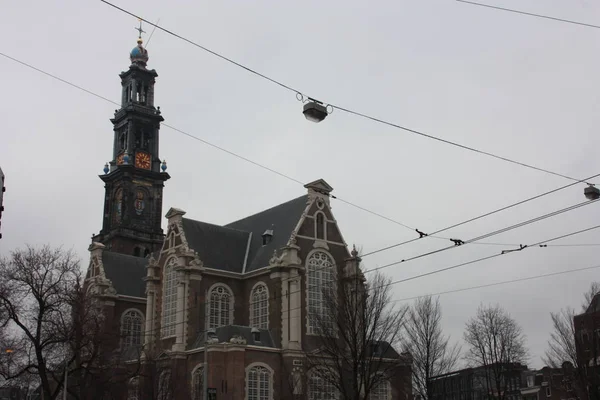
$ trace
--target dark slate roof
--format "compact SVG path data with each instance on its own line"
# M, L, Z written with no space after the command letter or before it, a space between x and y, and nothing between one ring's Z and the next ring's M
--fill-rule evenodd
M371 351L376 350L380 354L375 354L376 356L380 356L384 358L393 359L400 358L400 354L393 348L391 344L385 341L373 341L371 347Z
M112 281L112 283L118 294L146 298L145 291L146 285L143 279L147 275L146 268L148 262L145 258L122 254L109 251L104 251L102 255L102 259L106 277Z
M241 273L244 263L248 241L249 233L239 230L220 226L194 220L183 218L183 227L188 244L190 248L197 252L205 267Z
M247 232L252 232L252 237L246 270L248 272L267 266L274 251L286 245L290 237L307 205L307 194L292 200L256 214L226 225L226 227L241 230ZM273 234L271 242L267 246L262 246L262 234L269 229L273 229Z
M267 266L274 251L286 245L301 216L307 205L307 194L300 197L232 223L222 226L215 225L199 221L183 218L183 227L189 247L198 253L205 267L239 273L243 273L245 260L246 266L245 272L250 272ZM273 235L270 243L264 246L262 244L262 235L269 229L273 229ZM248 242L251 233L250 247L248 249ZM246 259L247 249L249 254Z
M249 345L274 348L275 346L270 331L266 329L259 329L261 342L255 342L252 335L252 328L247 326L231 325L227 325L215 329L218 340L219 343L228 342L234 336L241 336L246 340L246 344ZM191 347L191 349L204 347L205 337L205 332L200 332Z
M600 310L600 293L594 295L585 313L592 313Z

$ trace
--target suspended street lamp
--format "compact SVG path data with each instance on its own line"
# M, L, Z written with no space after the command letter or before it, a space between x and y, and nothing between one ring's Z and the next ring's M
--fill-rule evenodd
M326 107L322 102L312 98L306 97L301 93L297 93L297 99L305 104L303 107L303 113L306 119L312 122L318 123L324 120L333 110L332 106L328 105ZM331 112L327 109L331 106Z
M596 200L600 198L600 189L591 184L589 184L589 186L584 189L584 193L585 197L589 200Z

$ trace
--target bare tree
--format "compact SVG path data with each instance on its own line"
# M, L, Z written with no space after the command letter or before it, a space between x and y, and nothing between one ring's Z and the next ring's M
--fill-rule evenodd
M506 399L508 388L519 364L527 361L528 351L526 347L526 340L521 326L503 309L499 305L495 306L480 306L475 317L470 318L466 325L464 339L468 347L466 358L474 367L483 367L482 371L485 387L490 395L501 400Z
M449 337L443 335L441 323L442 315L442 309L438 298L434 299L430 296L417 299L410 309L405 327L405 343L406 349L413 357L413 385L415 392L419 394L423 400L431 399L432 391L430 384L430 378L450 372L455 368L460 356L460 348L458 344L451 345Z
M583 343L577 341L583 340L576 335L574 319L577 314L575 309L568 307L557 312L551 312L553 330L550 335L550 339L548 342L548 347L542 360L549 366L553 368L561 368L564 362L568 362L572 364L577 381L581 390L587 391L589 387L595 387L598 385L590 385L591 381L595 379L597 374L586 365L582 365L577 353L577 347ZM581 306L581 311L585 312L591 303L596 294L600 293L600 282L592 282L588 291L584 293L584 299ZM598 352L595 339L591 343L594 345L592 350L594 354Z
M38 249L29 246L23 250L16 250L7 258L0 258L0 348L9 350L7 363L0 363L0 375L12 383L33 376L39 378L39 390L44 399L55 400L64 389L74 399L90 399L107 390L109 382L113 383L122 377L122 369L115 369L116 364L123 361L114 351L116 338L109 339L109 335L104 328L104 316L102 311L84 291L79 263L72 252L45 246ZM68 387L64 388L65 374L68 375Z
M584 299L582 305L582 312L585 312L591 303L593 299L596 294L600 293L600 282L592 282L589 289L584 295Z
M575 337L575 327L573 322L576 311L569 307L556 313L550 312L553 327L553 331L550 335L550 339L548 343L548 347L542 360L545 364L553 368L560 368L565 361L571 362L576 368L578 364Z
M374 390L380 389L382 385L389 385L389 380L395 378L402 367L406 368L406 358L396 353L393 347L399 343L404 318L407 311L406 307L394 307L391 297L390 280L379 273L371 274L368 286L359 265L360 261L355 250L352 258L348 260L342 278L331 286L322 288L322 305L319 310L313 309L309 310L310 322L316 335L317 349L307 354L307 359L310 378L308 382L309 390L316 390L311 385L311 379L322 379L327 392L322 394L324 398L330 398L333 390L338 391L343 399L354 400L367 399ZM410 369L408 369L408 380L405 384L410 392Z

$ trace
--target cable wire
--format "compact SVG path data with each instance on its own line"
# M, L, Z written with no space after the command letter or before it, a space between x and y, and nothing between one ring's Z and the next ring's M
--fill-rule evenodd
M519 278L498 282L487 284L480 285L457 289L445 291L424 295L416 296L393 300L393 302L400 302L422 298L424 297L435 296L472 290L496 286L525 281L538 279L566 274L584 271L600 268L600 265L594 265L596 266L587 267L544 274L529 277Z
M589 27L593 28L600 29L600 26L591 24L584 23L576 21L559 18L544 15L540 14L526 12L497 6L470 1L464 0L455 0L458 2L483 7L515 13L525 15L562 22L572 24Z
M452 240L450 238L435 236L437 234L463 225L497 213L526 203L554 193L578 184L578 182L574 182L529 198L497 209L466 220L428 234L421 235L417 238L405 241L384 247L361 255L361 257L364 257L384 251L414 242L427 237L432 237L447 240ZM600 176L600 172L585 179L590 180Z
M263 164L257 162L182 130L172 125L162 122L161 124L166 127L225 153L296 183L304 185L302 181L280 172ZM115 105L121 106L121 104L96 93L90 90L66 80L32 65L1 52L0 55L15 62L59 81L84 92ZM450 240L447 238L434 236L434 234L471 222L484 217L532 200L577 184L579 181L525 200L459 223L435 232L426 236L444 240ZM401 222L376 212L333 195L329 194L329 197L356 208L406 228L412 231L420 231ZM362 255L363 257L384 250L413 242L424 237L421 237L404 242ZM592 179L600 175L598 174L586 179Z
M411 133L470 151L474 152L517 165L549 174L581 183L589 183L584 180L577 179L566 175L501 156L496 155L492 153L461 144L393 123L356 111L330 103L326 103L330 106L336 109L383 124ZM133 13L106 0L99 0L102 2L122 12L145 22L164 32L188 43L230 63L281 87L304 97L303 92L270 77L218 53L187 38L141 17Z
M190 134L173 126L163 123L163 125L178 132L197 140L214 148L222 151L269 171L300 184L304 183L263 165L246 158L221 147L213 144L198 137ZM11 60L75 88L83 91L96 97L116 105L120 106L120 104L73 83L45 71L41 69L0 52L1 55ZM577 184L577 182L562 187L505 207L460 223L436 232L438 233L449 229L501 211L540 197ZM412 230L410 227L392 219L364 208L340 199L332 195L331 197L393 222L406 227ZM423 236L397 245L397 246L421 239ZM502 245L495 242L493 245ZM512 246L506 243L505 246ZM599 174L592 177L592 178L600 175ZM368 254L374 254L372 252Z
M504 255L509 254L509 252L503 252L462 263L421 274L406 278L391 282L390 285L393 285L428 276L469 265L479 262L497 257ZM513 251L522 251L526 249L538 246L541 244L548 243L557 240L572 236L600 228L600 224L595 226L578 231L556 237L529 245L525 245L518 249Z
M584 202L545 214L541 216L537 217L503 228L494 231L465 241L460 241L461 245L452 245L424 253L405 259L367 270L366 272L370 272L387 268L396 265L435 254L452 249L454 249L478 240L490 237L540 221L566 212L598 202L600 199ZM542 245L545 243L541 243L537 245Z

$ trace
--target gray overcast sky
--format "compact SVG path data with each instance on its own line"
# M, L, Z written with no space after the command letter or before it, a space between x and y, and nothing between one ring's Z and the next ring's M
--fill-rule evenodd
M129 0L118 4L202 44L315 97L455 141L580 178L600 173L599 30L532 18L444 0L266 2ZM295 95L157 30L149 45L149 67L157 69L156 101L168 123L305 182L324 177L335 189L333 194L426 232L432 231L570 182L563 179L471 153L337 111L320 124L307 123ZM112 116L115 106L0 57L0 116L0 165L7 176L0 254L28 243L71 246L87 266L89 237L101 227L104 188L98 176L112 154ZM0 51L115 100L120 98L119 72L129 68L128 52L136 45L136 20L98 1L3 1L0 17ZM161 156L167 160L172 179L166 184L163 214L172 206L186 210L189 217L221 225L303 194L305 188L164 127L161 131ZM459 341L466 321L481 303L500 303L525 327L532 356L531 366L539 368L550 330L549 312L568 306L577 306L590 281L600 278L600 269L442 296L445 330ZM394 286L395 297L400 298L599 264L599 247L559 247L528 250ZM361 246L365 252L414 237L407 229L333 200L333 210L347 242ZM466 239L585 200L580 185L519 208L449 231L450 236ZM599 222L600 205L596 204L488 240L497 243L531 243L594 225ZM497 0L496 5L600 24L600 5L590 0ZM395 280L499 252L504 247L471 245L383 270ZM432 238L363 259L368 268L381 265L449 244ZM565 243L600 243L600 230L561 241Z

